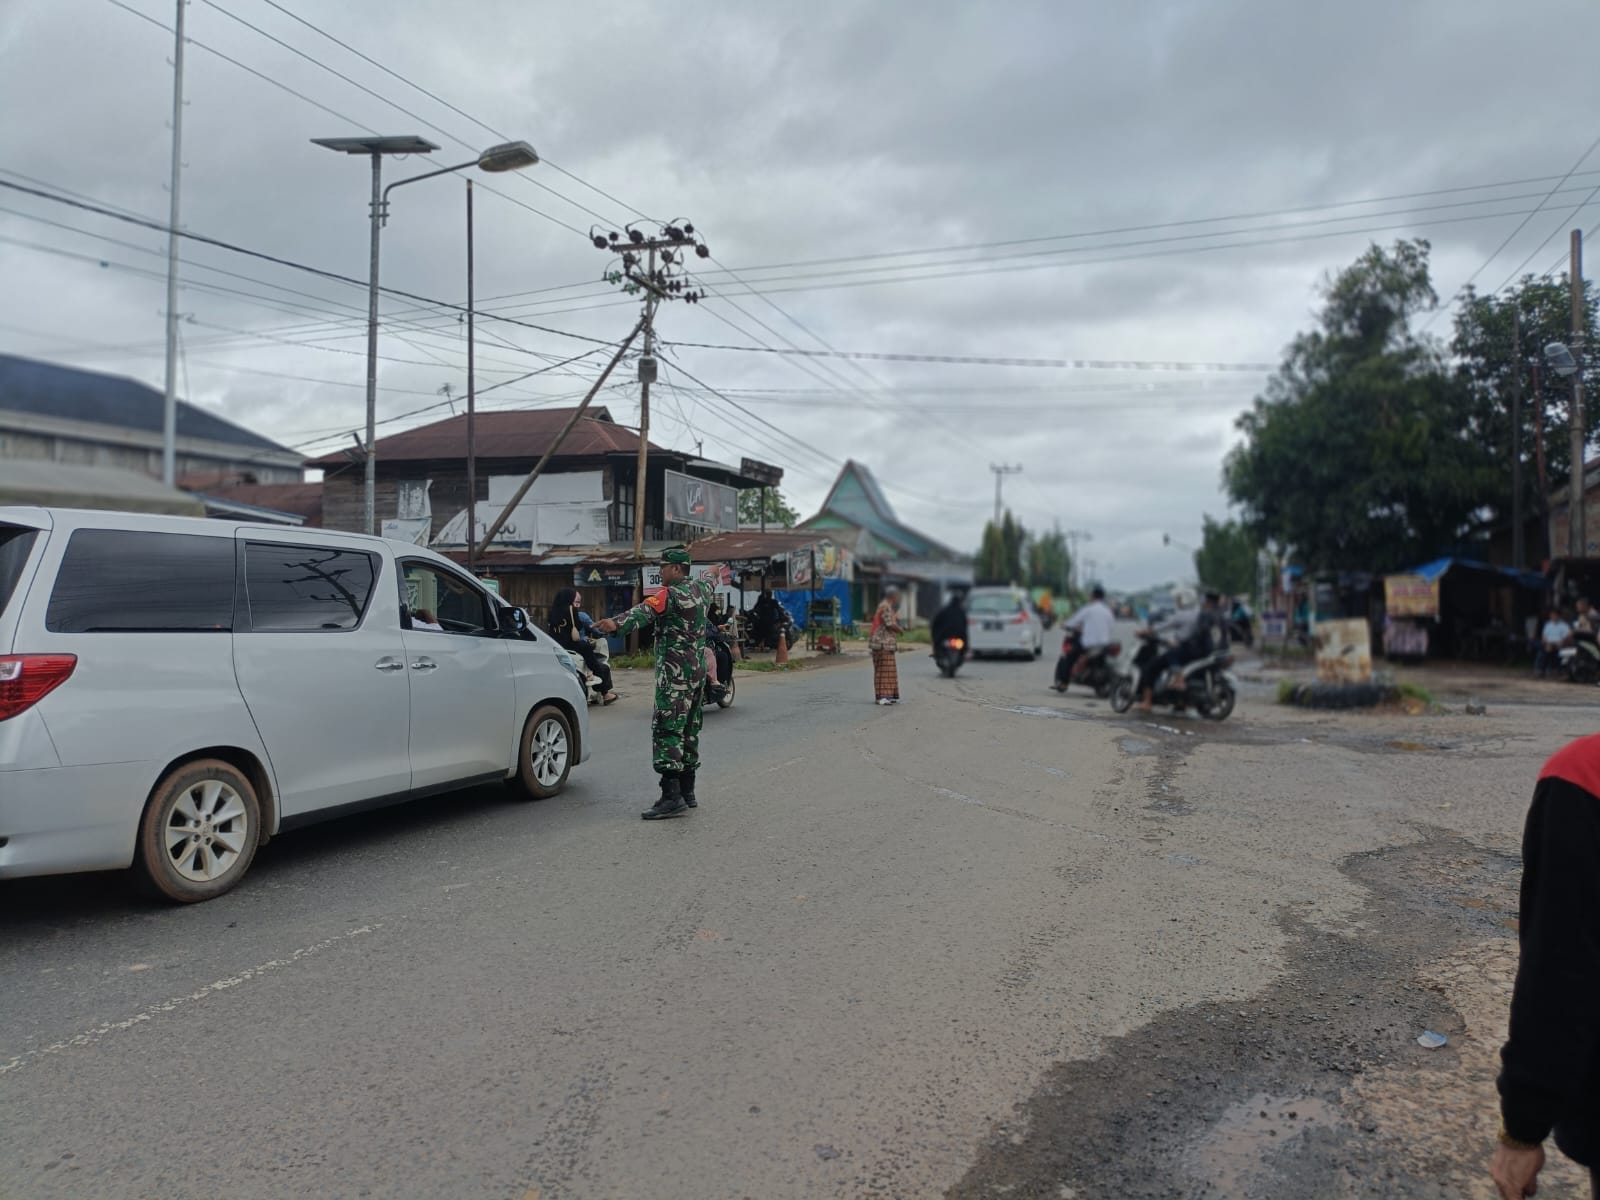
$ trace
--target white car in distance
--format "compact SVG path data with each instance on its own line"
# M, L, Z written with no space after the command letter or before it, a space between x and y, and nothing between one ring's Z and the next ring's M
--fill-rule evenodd
M968 617L969 651L973 657L989 656L1035 658L1042 656L1045 636L1042 620L1024 590L1008 587L974 587L968 594L966 608Z

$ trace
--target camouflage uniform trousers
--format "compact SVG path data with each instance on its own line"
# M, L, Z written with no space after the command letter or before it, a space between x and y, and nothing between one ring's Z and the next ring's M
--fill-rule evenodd
M652 767L658 774L676 774L697 769L699 765L699 738L703 721L703 689L699 682L657 681L652 722Z

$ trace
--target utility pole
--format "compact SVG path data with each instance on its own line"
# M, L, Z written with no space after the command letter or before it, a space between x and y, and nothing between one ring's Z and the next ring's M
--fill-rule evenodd
M649 389L657 374L653 322L659 300L676 298L697 304L703 293L687 290L683 275L689 249L698 257L709 258L710 252L704 241L696 236L692 223L662 225L654 239L629 226L626 236L615 231L605 235L591 231L591 241L595 247L620 257L620 268L607 271L606 281L623 285L625 292L645 292L645 309L642 319L645 346L639 365L641 409L634 503L633 558L642 565L648 474ZM638 273L643 255L645 274ZM641 581L636 599L642 594L642 568Z
M658 297L655 289L650 289L645 303L643 356L639 364L640 394L640 420L635 493L633 543L633 559L642 563L648 471L649 401L650 385L656 373L653 324ZM648 254L648 277L653 279L656 273L658 247L652 241ZM643 596L635 596L637 603Z
M166 300L165 392L164 397L162 479L169 488L176 485L176 440L177 408L176 386L178 318L177 307L178 277L178 231L180 216L180 189L182 158L182 135L184 39L184 11L188 0L177 0L175 17L174 74L167 281Z
M996 476L995 494L994 524L998 528L1001 522L1002 506L1002 485L1004 476L1022 473L1023 467L1019 465L1001 465L991 464L990 469Z
M1569 478L1569 558L1582 558L1586 556L1585 520L1585 457L1586 431L1583 390L1584 340L1586 321L1582 272L1582 230L1574 229L1571 233L1570 267L1569 276L1571 295L1572 353L1577 365L1572 377L1570 437L1571 468Z
M473 223L473 182L469 177L466 181L467 333L467 390L466 405L467 479L467 568L469 573L476 574L476 525L475 516L476 494L475 388L474 228Z
M1524 494L1522 484L1522 384L1521 375L1523 364L1521 344L1520 307L1514 305L1512 314L1513 324L1512 433L1513 460L1512 465L1512 556L1514 569L1521 570L1524 564L1524 523L1523 516Z
M1074 529L1066 531L1065 535L1069 542L1070 552L1069 571L1071 587L1075 593L1078 589L1080 580L1079 571L1079 547L1080 541L1093 541L1092 535L1087 531Z

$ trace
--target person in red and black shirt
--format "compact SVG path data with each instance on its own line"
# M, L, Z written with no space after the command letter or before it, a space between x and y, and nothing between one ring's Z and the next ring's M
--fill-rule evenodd
M1600 734L1574 741L1550 759L1539 777L1524 832L1520 922L1520 959L1510 1011L1510 1037L1502 1051L1502 1071L1498 1079L1503 1121L1490 1172L1504 1200L1533 1196L1544 1159L1543 1141L1552 1134L1563 1153L1595 1172L1595 1196L1600 1199L1600 973Z

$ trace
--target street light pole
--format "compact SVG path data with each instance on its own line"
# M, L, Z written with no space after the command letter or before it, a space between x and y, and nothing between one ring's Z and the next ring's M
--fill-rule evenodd
M176 435L177 413L176 380L176 346L178 331L177 295L178 288L180 199L184 53L184 11L188 0L177 0L175 21L173 113L172 118L172 148L168 245L165 366L162 475L164 483L170 488L176 484Z
M1523 365L1521 343L1520 306L1514 306L1512 311L1513 329L1512 430L1513 459L1512 464L1512 556L1514 569L1521 570L1524 564L1524 523L1523 518L1524 496L1522 484L1522 385L1521 372Z
M475 510L476 501L475 418L474 240L473 231L473 181L469 178L466 182L467 315L467 410L466 425L467 447L467 512L468 516L467 565L469 573L476 574L476 533Z
M381 183L381 161L384 154L428 153L440 147L417 136L387 136L311 139L314 144L340 153L369 155L372 163L372 181L366 391L366 425L364 497L365 532L377 534L375 489L376 479L376 399L380 229L387 217L388 195L396 187L475 166L489 172L509 171L536 164L539 160L532 146L525 142L511 142L490 147L472 160L404 179L383 187Z
M364 531L370 535L377 535L375 488L376 450L377 327L378 323L381 208L383 201L381 186L382 152L375 150L371 153L371 181L369 276L369 294L365 388L366 418L364 465Z

